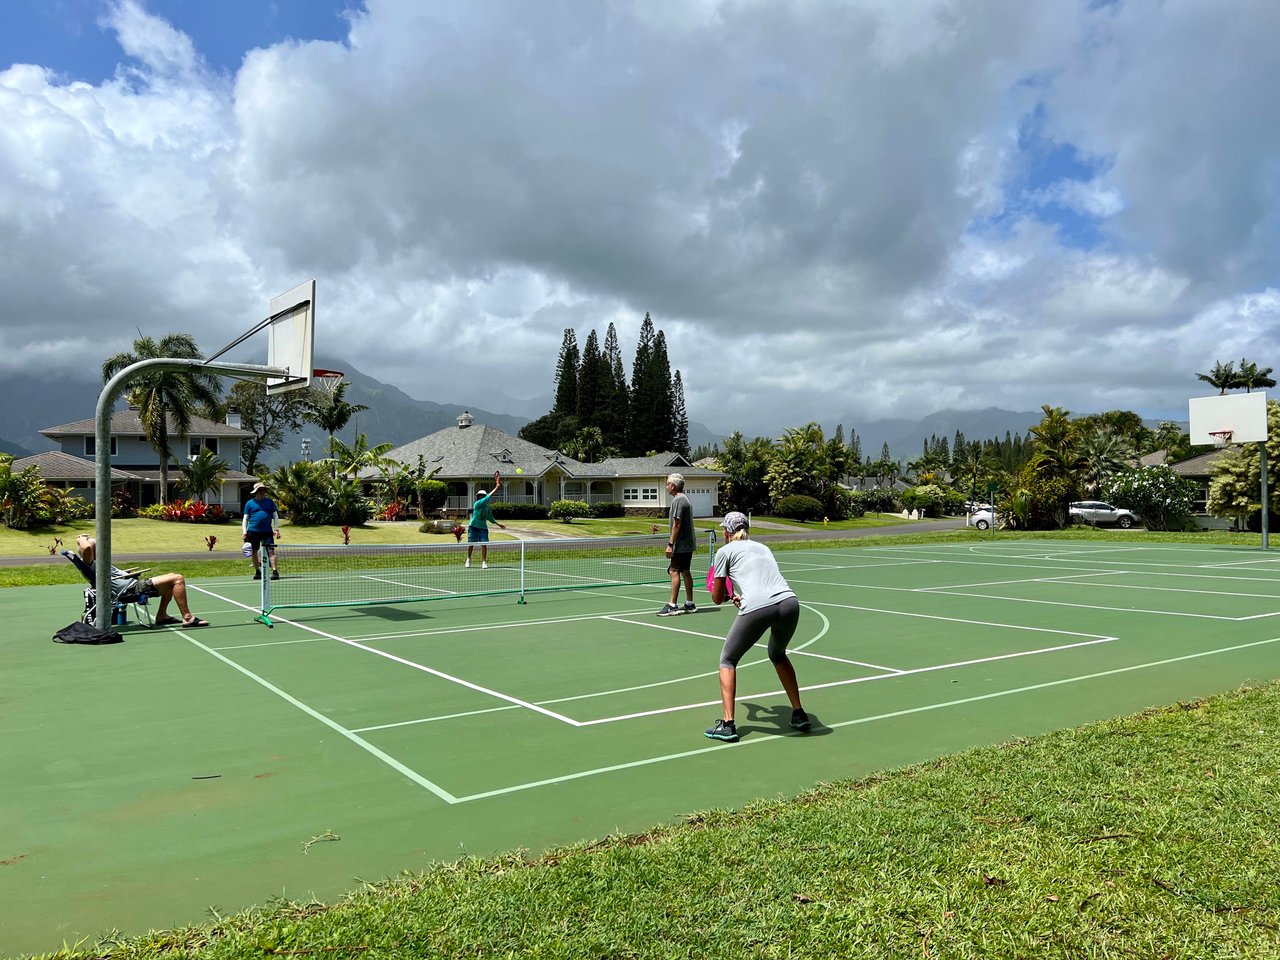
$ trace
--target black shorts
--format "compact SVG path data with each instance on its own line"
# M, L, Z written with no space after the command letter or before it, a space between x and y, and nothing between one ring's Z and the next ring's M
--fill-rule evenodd
M256 553L264 543L269 550L273 550L275 545L272 531L254 531L250 530L245 534L246 540L251 545Z
M691 564L693 552L673 552L669 562L668 573L689 573L691 570Z

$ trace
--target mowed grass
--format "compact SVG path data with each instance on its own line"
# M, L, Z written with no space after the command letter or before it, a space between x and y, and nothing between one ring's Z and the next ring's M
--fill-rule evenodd
M65 950L57 957L222 958L268 956L448 957L473 956L772 958L886 957L919 958L1280 958L1280 862L1275 820L1280 684L1271 685L967 753L865 779L823 785L798 797L756 803L742 810L692 813L677 824L532 856L460 860L366 887L335 904L282 902L194 927Z

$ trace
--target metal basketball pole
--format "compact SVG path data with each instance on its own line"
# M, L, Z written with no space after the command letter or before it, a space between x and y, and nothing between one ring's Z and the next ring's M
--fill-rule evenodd
M1261 543L1264 550L1269 549L1269 506L1266 439L1259 444L1260 449L1261 501Z
M141 372L170 372L200 369L225 374L241 374L265 379L287 377L289 369L262 365L211 362L200 359L170 358L157 358L140 361L125 368L108 381L99 396L95 416L95 532L97 543L95 554L95 587L97 598L96 626L104 631L110 626L111 514L111 419L115 402L128 382ZM168 492L161 490L161 501L165 500Z

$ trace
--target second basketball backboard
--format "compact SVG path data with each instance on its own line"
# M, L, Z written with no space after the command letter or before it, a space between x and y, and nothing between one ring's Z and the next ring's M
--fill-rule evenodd
M1240 394L1227 394L1189 399L1189 423L1190 441L1194 446L1222 442L1222 433L1230 432L1228 441L1232 443L1266 441L1268 433L1266 406L1267 398L1265 392L1251 392Z

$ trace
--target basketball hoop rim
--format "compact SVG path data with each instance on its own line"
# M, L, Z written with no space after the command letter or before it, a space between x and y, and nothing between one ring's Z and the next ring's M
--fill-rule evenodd
M317 368L312 371L313 378L328 379L339 379L345 377L345 373L331 370Z
M1207 431L1208 436L1212 438L1214 444L1219 447L1225 447L1230 445L1234 430L1222 430L1220 431Z

